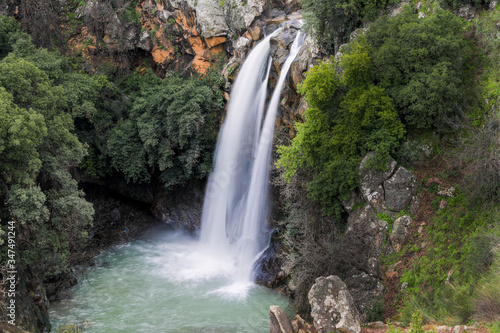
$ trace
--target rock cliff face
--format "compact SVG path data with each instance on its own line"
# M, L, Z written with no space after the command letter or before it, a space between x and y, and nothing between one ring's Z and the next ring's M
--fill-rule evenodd
M32 272L29 268L25 269L19 266L17 269L16 280L17 278L15 305L16 305L15 320L15 325L25 329L30 332L40 333L49 331L51 327L49 320L48 310L49 302L46 296L45 289L40 279L36 273ZM7 319L7 308L0 307L0 314L2 318ZM0 327L1 332L13 327ZM12 329L12 332L25 332L21 330L19 330ZM10 300L4 299L4 303Z
M420 203L416 194L417 188L416 178L405 167L398 167L397 162L392 160L381 170L371 167L370 160L374 157L374 153L368 153L362 160L359 169L360 181L359 188L361 193L353 192L349 201L342 203L348 214L347 230L343 236L345 238L362 236L364 241L359 243L359 247L356 251L363 259L359 262L353 263L353 268L345 282L364 321L366 317L366 313L383 295L382 274L380 262L382 255L401 250L408 240L409 230L412 220L405 212L416 214ZM393 224L391 234L389 222Z

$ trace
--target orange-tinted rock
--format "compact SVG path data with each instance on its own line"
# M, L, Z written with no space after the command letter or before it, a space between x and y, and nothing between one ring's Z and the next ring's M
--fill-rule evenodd
M218 45L225 43L226 39L226 37L209 37L211 38L206 38L205 41L208 47L211 48Z
M205 57L198 55L196 55L192 63L192 67L201 74L205 74L210 66L210 62Z
M286 16L280 16L266 20L266 24L279 24L287 20L285 17Z
M249 27L247 31L249 34L252 40L256 41L260 39L261 35L261 31L260 27L256 24L255 23L253 27Z
M202 40L201 37L197 36L193 36L195 37L189 37L188 40L191 46L195 53L199 55L203 53L205 49L205 45L204 45Z
M164 49L159 49L157 48L152 51L152 55L155 62L159 64L166 62L168 60L170 60L171 53Z
M177 24L185 31L189 31L194 27L196 27L196 18L194 14L194 12L186 13L180 10L175 10L174 13L174 18ZM188 16L185 15L187 14Z

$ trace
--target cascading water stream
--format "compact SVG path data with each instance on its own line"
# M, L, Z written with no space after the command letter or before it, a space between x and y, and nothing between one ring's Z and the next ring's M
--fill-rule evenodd
M217 145L214 170L208 181L202 217L201 244L216 254L233 253L237 270L235 280L241 282L252 282L252 271L254 263L268 242L268 235L262 232L265 226L267 215L266 203L268 191L269 164L272 150L273 134L276 114L279 106L280 95L287 73L303 42L304 36L298 31L287 59L282 68L280 76L267 110L265 119L262 125L267 84L270 66L270 39L280 31L276 31L261 42L254 48L245 61L233 87L227 117L222 128Z

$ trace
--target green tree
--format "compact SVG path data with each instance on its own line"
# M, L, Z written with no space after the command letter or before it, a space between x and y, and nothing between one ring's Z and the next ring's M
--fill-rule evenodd
M307 25L310 31L315 34L318 41L328 52L333 53L340 45L349 41L350 33L362 25L363 21L371 21L377 18L381 9L392 3L397 3L397 1L385 0L302 0Z
M30 39L20 39L14 44L12 53L0 61L0 133L2 150L0 184L0 198L8 205L0 209L0 217L3 221L14 219L19 223L19 233L23 235L24 242L20 242L19 247L23 263L37 265L48 275L56 273L67 268L69 250L81 247L85 238L85 230L91 223L93 215L93 207L84 198L68 170L78 165L86 153L86 147L78 139L74 132L74 119L71 113L75 98L66 92L76 87L67 88L63 86L68 83L62 78L66 76L58 67L64 65L48 65L47 60L54 56L44 51L22 54L17 46L23 45L23 50L35 50L25 43ZM44 66L51 75L35 65L36 61ZM21 58L21 54L32 61Z
M6 56L12 51L13 37L21 32L21 28L19 23L12 17L5 16L0 14L0 60Z
M400 120L392 100L381 87L376 86L371 82L372 74L371 62L365 40L362 38L351 46L351 53L342 56L341 64L344 68L342 78L337 77L333 60L329 62L321 62L309 71L304 83L299 87L299 91L304 94L310 107L305 113L305 123L295 123L297 134L290 146L281 146L277 149L280 155L277 165L285 168L284 178L290 180L299 169L312 170L313 180L307 184L308 194L311 199L321 203L325 214L338 216L341 211L339 199L347 199L353 189L357 187L359 182L357 170L362 156L369 151L375 151L380 166L388 162L390 155L397 147L404 134L404 127Z
M13 103L13 96L0 86L0 170L1 176L6 183L21 183L28 184L32 183L35 177L35 173L39 171L42 163L38 152L38 148L41 142L47 134L47 129L43 116L35 112L29 112Z
M393 17L382 17L372 24L366 35L371 48L371 53L377 83L384 87L390 96L395 100L398 111L402 118L410 127L422 129L439 128L446 125L448 119L460 113L460 104L463 100L464 94L464 66L466 46L463 36L463 27L460 19L451 13L444 10L437 9L424 18L420 19L407 6L400 15Z
M194 78L186 79L179 77L171 77L160 85L145 89L140 97L135 101L130 115L137 127L137 132L147 157L147 163L149 167L160 172L160 177L166 186L184 182L193 176L204 177L210 168L212 157L211 152L215 143L211 133L215 125L210 114L218 110L215 93L203 80Z

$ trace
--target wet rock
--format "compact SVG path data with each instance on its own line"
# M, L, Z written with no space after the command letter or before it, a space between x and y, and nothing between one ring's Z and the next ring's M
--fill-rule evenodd
M258 262L255 272L255 279L256 283L260 284L269 288L274 288L279 286L284 283L285 275L281 268L283 261L283 245L279 242L273 241L269 247L265 250Z
M345 283L338 277L333 275L331 276L317 278L314 285L311 288L308 294L308 298L312 309L311 314L314 320L314 326L318 333L325 333L335 331L341 331L347 333L358 333L361 331L360 322L360 317L351 295L348 291Z
M67 272L62 273L54 276L49 279L50 280L45 281L46 294L50 302L63 299L67 297L69 289L77 284L77 280L75 276L71 273Z
M398 218L394 223L393 229L389 239L393 248L397 252L399 252L407 242L410 236L410 231L412 220L410 216L405 215Z
M177 229L182 229L187 231L192 234L196 234L199 230L201 219L201 215L203 207L204 195L204 186L199 182L194 182L184 188L180 188L171 192L159 192L154 199L152 212L157 218L172 226Z
M287 315L280 307L276 305L272 305L269 312L270 320L270 333L294 333L293 329L289 319Z
M410 171L403 167L399 167L392 177L383 182L383 184L385 191L385 204L387 208L395 212L398 212L407 208L411 201L412 197L416 194L417 188L417 182L416 177L412 175Z

